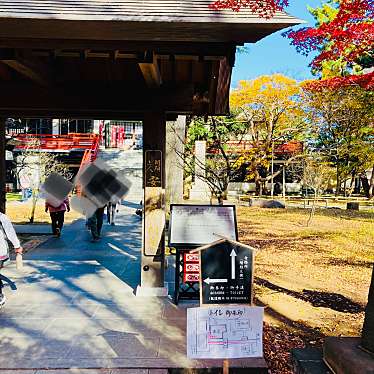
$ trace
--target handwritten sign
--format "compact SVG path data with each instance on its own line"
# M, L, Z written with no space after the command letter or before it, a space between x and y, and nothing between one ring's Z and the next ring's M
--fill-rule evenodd
M162 187L162 152L158 150L150 150L145 152L145 187Z
M149 256L156 255L162 246L162 242L164 238L165 215L164 210L164 192L162 186L162 152L159 150L151 150L145 152L145 178L144 201L144 254Z
M223 236L237 241L237 231L235 210L235 206L190 205L184 205L172 204L170 214L170 225L169 246L174 247L195 247L213 242Z
M187 356L192 359L201 359L205 358L218 359L243 358L250 357L263 357L263 308L257 307L239 306L225 306L211 307L189 308L187 311Z

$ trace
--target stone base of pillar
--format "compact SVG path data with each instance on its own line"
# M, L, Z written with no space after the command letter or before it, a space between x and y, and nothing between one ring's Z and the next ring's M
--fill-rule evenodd
M168 295L168 289L165 287L146 287L138 286L135 294L136 296L145 297L167 297Z
M324 361L332 371L334 374L367 374L374 373L374 355L365 352L360 348L361 338L349 337L327 337L324 344L323 351L323 357Z

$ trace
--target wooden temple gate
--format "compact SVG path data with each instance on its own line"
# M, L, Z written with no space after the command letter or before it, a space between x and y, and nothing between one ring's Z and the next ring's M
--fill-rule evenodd
M285 13L279 13L271 20L259 18L248 10L237 13L230 11L215 11L209 8L210 0L150 0L146 1L124 0L93 1L89 0L72 1L2 0L0 6L0 160L1 209L5 207L4 175L5 171L4 122L7 117L62 118L128 119L144 121L144 168L145 206L141 288L143 293L163 294L163 279L164 243L165 135L165 123L180 114L223 115L229 112L229 93L232 68L234 64L236 47L246 42L255 42L271 33L301 22Z

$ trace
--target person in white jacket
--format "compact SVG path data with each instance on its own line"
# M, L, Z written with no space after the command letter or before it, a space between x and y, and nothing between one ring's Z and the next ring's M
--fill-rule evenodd
M0 271L4 264L9 258L9 251L8 240L12 244L14 248L16 253L22 254L22 248L13 226L11 222L8 217L4 214L0 212ZM3 287L3 282L0 276L0 306L4 305L5 301L5 296L2 291Z

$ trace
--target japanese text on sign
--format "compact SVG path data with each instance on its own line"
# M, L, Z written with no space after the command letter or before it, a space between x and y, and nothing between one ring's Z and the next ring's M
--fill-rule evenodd
M188 357L193 359L206 358L233 358L256 357L262 357L263 353L262 333L263 325L263 308L259 307L237 306L221 306L217 307L189 308L187 311L187 353Z
M157 150L152 151L145 151L145 187L162 187L162 152Z
M221 240L204 247L201 251L201 304L252 304L253 249L240 243L228 240Z
M184 256L183 282L199 282L200 277L200 273L199 254L185 253Z

